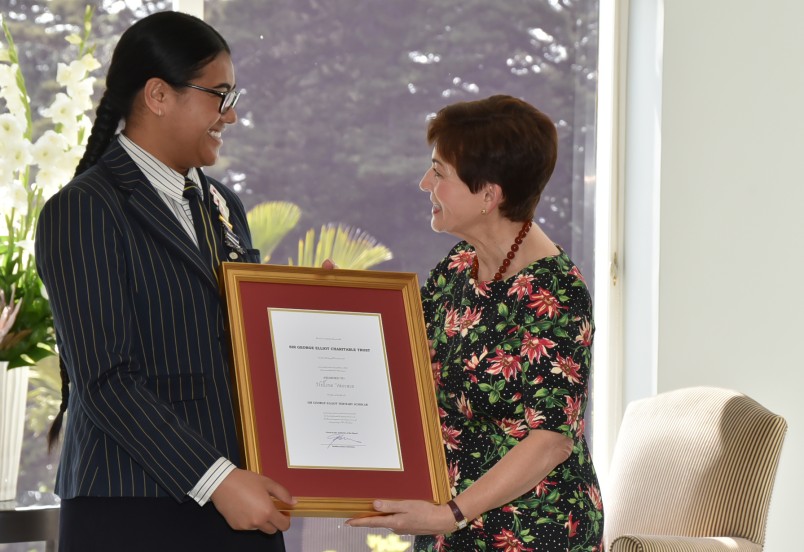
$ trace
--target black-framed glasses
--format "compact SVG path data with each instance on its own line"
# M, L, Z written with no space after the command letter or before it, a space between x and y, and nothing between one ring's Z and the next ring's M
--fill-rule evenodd
M231 109L235 107L241 94L241 91L233 90L226 92L224 92L204 87L190 83L184 83L179 86L188 87L209 93L217 96L221 98L221 102L219 108L219 113L222 115L226 113Z

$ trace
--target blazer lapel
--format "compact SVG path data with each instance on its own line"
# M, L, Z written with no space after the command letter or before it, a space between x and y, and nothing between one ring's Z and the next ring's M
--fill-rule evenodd
M130 157L115 138L99 162L106 167L113 177L113 183L127 196L123 203L124 209L131 213L141 224L144 229L150 233L164 246L175 253L177 258L188 264L207 284L217 291L218 284L208 265L203 259L198 248L162 199Z
M201 169L195 169L197 174L203 191L203 207L209 215L213 229L214 239L219 259L223 262L228 260L226 257L226 252L223 246L222 231L222 224L218 218L218 211L213 206L210 190L210 185L205 175Z

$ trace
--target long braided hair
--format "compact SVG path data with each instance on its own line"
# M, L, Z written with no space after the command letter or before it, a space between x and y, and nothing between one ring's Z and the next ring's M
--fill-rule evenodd
M193 16L179 12L165 11L153 14L136 22L123 33L115 48L106 78L106 89L99 103L85 152L75 171L76 177L96 164L114 138L121 122L129 119L137 95L151 78L159 78L175 87L195 79L207 64L222 53L231 53L227 42L212 26ZM69 400L69 375L62 357L60 361L61 389L62 398L59 411L48 433L48 445L51 450L58 439Z

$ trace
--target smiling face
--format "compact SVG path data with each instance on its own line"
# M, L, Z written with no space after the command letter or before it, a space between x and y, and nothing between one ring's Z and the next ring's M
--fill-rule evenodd
M462 239L466 238L478 220L484 207L482 193L472 193L468 186L460 179L455 168L444 160L434 148L432 155L432 165L423 176L419 185L420 189L429 193L432 204L431 228L437 232L446 232Z
M223 114L219 113L221 98L208 92L188 87L177 87L175 101L169 113L170 134L164 144L166 150L164 162L184 175L190 167L211 166L217 161L222 143L222 134L226 125L235 123L238 119L234 108ZM235 87L234 69L230 56L226 53L221 53L203 68L201 72L191 83L199 86L224 92L231 90Z

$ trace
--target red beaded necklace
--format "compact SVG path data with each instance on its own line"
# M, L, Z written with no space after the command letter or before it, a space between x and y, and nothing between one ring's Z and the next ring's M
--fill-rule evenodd
M510 250L495 274L493 280L497 281L502 279L504 274L510 265L524 239L528 233L532 225L532 221L528 220L523 225L518 235L512 244ZM470 275L473 280L477 281L477 278L479 266L480 265L476 254L471 269Z

